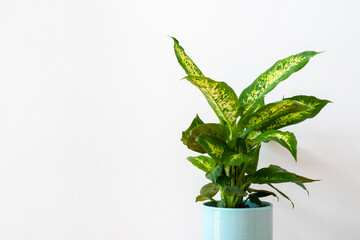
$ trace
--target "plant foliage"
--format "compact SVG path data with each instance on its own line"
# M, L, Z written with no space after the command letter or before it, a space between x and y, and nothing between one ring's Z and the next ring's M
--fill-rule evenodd
M290 172L278 166L274 165L264 168L258 169L259 155L261 144L274 141L280 144L288 150L296 161L297 157L297 140L292 132L278 130L284 127L295 124L316 116L329 101L310 96L301 95L283 99L279 101L265 104L264 97L280 83L296 72L303 68L312 57L320 53L313 51L305 51L288 57L278 61L241 92L239 98L233 89L224 82L219 82L206 77L186 53L183 47L179 45L179 41L173 37L175 54L180 65L187 74L186 79L200 90L219 119L219 123L204 123L197 114L187 130L183 131L181 141L190 149L203 155L188 157L189 161L196 167L205 172L205 177L211 181L200 189L200 195L196 197L196 202L208 200L217 202L218 207L233 208L245 208L247 200L262 206L260 198L271 196L279 197L273 192L262 189L252 189L251 184L267 185L272 188L279 194L289 200L293 204L289 197L279 190L274 184L285 183L294 183L307 191L304 184L316 181ZM221 201L213 199L219 191L221 196Z

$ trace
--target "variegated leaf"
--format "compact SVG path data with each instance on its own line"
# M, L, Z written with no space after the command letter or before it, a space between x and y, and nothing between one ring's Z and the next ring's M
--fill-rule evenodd
M228 128L223 125L219 124L211 123L207 123L209 124L202 124L197 126L191 130L191 133L188 139L187 143L187 147L192 150L202 153L206 152L202 145L198 142L195 140L197 136L202 135L207 135L215 137L225 142L228 138L229 136L229 132Z
M263 132L259 131L252 131L246 136L245 141L246 145L248 149L251 149L257 145L261 144L259 142L255 142L251 140L255 138Z
M265 72L258 77L251 85L244 89L239 98L242 106L243 106L264 96L278 85L282 81L288 78L291 74L296 72L303 68L308 62L310 58L318 54L320 52L310 51L306 51L304 52L290 56L284 59L278 61L271 67Z
M239 153L232 155L225 158L224 159L224 163L225 167L232 166L240 166L241 164L246 162L251 159L251 156L250 156L246 154Z
M211 157L216 161L218 162L222 162L223 157L226 157L233 153L232 152L228 145L223 141L215 137L207 135L199 135L196 139L196 141L200 143L209 155Z
M285 100L281 101L268 104L262 107L253 114L242 120L239 124L245 126L246 130L241 133L240 136L241 138L253 130L261 130L272 124L277 118L293 113L304 111L311 109L311 106L306 105L294 100Z
M264 97L262 97L245 105L241 107L240 114L242 117L246 117L254 113L260 108L265 105Z
M235 93L233 89L224 82L218 82L213 80L209 78L203 77L188 76L184 78L186 79L199 88L204 95L209 104L212 108L218 117L221 123L225 125L226 123L230 129L235 125L237 117L239 116L240 110L240 104Z
M296 138L294 134L290 132L284 132L277 130L269 130L252 139L252 141L259 142L264 142L275 141L277 142L289 150L293 157L297 160L297 142Z
M214 170L210 172L205 175L207 179L211 180L214 184L217 184L217 180L221 175L221 173L223 169L222 165L217 165Z
M196 115L188 129L182 132L182 136L181 140L185 146L186 145L187 145L190 134L193 128L202 124L204 124L204 122L200 119L198 115Z
M216 165L215 161L213 159L206 156L197 156L195 157L189 157L187 158L193 165L197 167L201 170L206 172L210 172L213 171Z
M322 100L317 98L313 96L298 95L290 98L286 98L285 100L294 100L296 101L304 104L311 107L309 110L300 112L292 113L282 117L278 118L271 123L266 129L279 129L283 127L299 123L307 119L315 117L330 101L326 100Z
M269 167L260 169L261 170L256 171L252 178L251 177L251 182L257 184L263 184L282 183L291 182L296 184L303 188L303 189L307 191L307 190L304 184L293 174L278 166L274 165L270 165Z
M175 54L179 63L188 75L195 76L204 76L200 70L185 52L182 46L179 45L179 41L173 37L171 37L174 41L174 46Z

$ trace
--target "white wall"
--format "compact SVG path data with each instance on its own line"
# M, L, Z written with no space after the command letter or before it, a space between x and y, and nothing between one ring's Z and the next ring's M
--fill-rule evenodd
M360 194L359 120L360 34L359 2L350 0L334 1L325 0L201 1L182 0L124 1L109 0L89 1L1 0L0 5L0 240L119 239L129 240L158 239L201 239L201 205L193 202L202 184L207 182L202 173L187 162L186 157L193 154L180 143L180 136L197 112L208 122L217 121L200 92L187 82L178 80L186 75L177 64L168 34L177 37L190 55L207 76L227 82L238 93L278 59L306 50L327 51L312 59L304 69L279 85L269 96L267 100L277 100L284 96L304 94L332 100L316 118L288 128L296 134L299 145L297 165L292 159L291 155L276 144L265 145L261 154L262 167L271 163L323 181L309 185L310 197L300 188L290 185L281 185L295 203L295 209L283 198L278 203L273 199L268 199L275 204L274 227L274 240L316 239L321 240L357 239L360 213L358 201Z

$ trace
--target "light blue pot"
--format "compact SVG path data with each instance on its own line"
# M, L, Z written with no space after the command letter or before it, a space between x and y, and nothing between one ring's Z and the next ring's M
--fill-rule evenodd
M263 207L259 207L255 204L248 202L249 208L219 208L210 202L205 202L202 207L202 232L203 240L272 240L272 214L272 204L267 202L263 202L265 206Z

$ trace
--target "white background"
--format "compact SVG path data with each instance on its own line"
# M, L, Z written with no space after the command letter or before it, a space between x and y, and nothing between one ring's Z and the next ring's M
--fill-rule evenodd
M288 128L296 134L298 141L298 163L296 164L288 152L274 142L262 147L261 165L278 164L291 171L323 181L307 185L311 196L295 185L279 184L295 203L295 209L283 198L277 203L275 199L267 199L274 203L274 240L316 239L321 240L357 239L359 229L360 166L359 147L360 27L360 4L356 1L273 0L253 1L182 1L156 0L122 1L110 0L98 1L0 0L0 240L69 240L122 239L126 240L163 239L201 239L201 204L195 204L194 199L202 185L208 182L202 173L186 160L187 155L196 155L180 143L181 131L187 128L196 113L207 122L217 122L216 117L199 91L185 80L179 81L185 74L176 61L168 34L177 37L188 53L208 77L229 83L237 94L277 60L305 50L326 51L312 59L304 69L289 78L268 95L267 102L300 94L312 95L333 101L316 118Z

